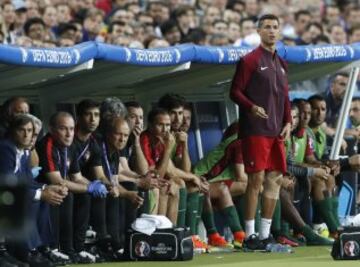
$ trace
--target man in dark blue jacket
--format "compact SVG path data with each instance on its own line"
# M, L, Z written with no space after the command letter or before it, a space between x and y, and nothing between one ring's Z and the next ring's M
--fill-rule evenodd
M30 230L26 231L23 240L14 244L12 236L8 237L9 243L16 253L17 257L31 266L54 266L52 262L47 259L35 249L41 245L41 241L38 230L35 226L39 213L39 201L45 201L53 205L59 205L68 192L60 186L51 186L47 187L34 181L32 175L29 163L29 152L27 149L31 142L34 131L34 127L32 119L26 115L20 115L16 116L10 121L6 139L0 141L0 150L2 154L0 158L0 179L3 184L9 184L16 179L15 184L26 185L25 198L23 195L23 205L25 218L20 218L25 220L24 226L27 222L30 226ZM3 243L0 247L0 257L10 262L15 266L29 266L15 260L8 254ZM20 195L15 196L21 199ZM6 214L6 216L11 216L11 214Z

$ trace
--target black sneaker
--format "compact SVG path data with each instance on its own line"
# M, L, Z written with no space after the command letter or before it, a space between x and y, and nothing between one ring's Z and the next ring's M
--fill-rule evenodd
M261 250L267 251L268 250L268 246L274 244L278 243L276 241L271 234L270 234L268 238L266 239L260 240L261 246L260 244Z
M88 247L87 246L87 251L96 256L96 262L111 262L116 261L115 254L114 256L114 251L109 240L108 239L105 239L97 241L95 245Z
M119 249L115 251L114 252L114 261L124 261L126 260L124 252L124 249L120 248L122 249Z
M0 266L7 266L24 267L29 267L29 264L28 264L17 259L7 252L6 248L5 250L0 250Z
M243 244L245 252L246 251L252 251L263 250L261 249L262 244L259 239L257 235L255 234L253 234L251 235L245 239Z
M31 251L28 255L26 261L28 264L29 262L30 267L54 267L57 266L46 257L41 254L40 252L36 251Z
M106 255L104 255L104 254L96 245L92 245L94 246L88 247L86 251L95 256L96 258L96 263L103 263L107 261L106 259Z

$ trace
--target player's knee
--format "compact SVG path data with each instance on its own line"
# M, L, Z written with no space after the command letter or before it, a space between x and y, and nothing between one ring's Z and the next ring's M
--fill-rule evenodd
M279 194L281 186L283 180L283 176L281 174L276 176L271 177L267 177L265 180L264 187L263 195L268 198L271 199L279 199Z

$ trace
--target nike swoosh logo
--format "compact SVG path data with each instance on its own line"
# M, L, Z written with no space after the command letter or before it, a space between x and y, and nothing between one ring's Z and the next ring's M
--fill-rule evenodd
M269 67L262 67L260 68L262 72L263 71L267 69Z
M296 204L300 202L300 200L293 200L293 204Z

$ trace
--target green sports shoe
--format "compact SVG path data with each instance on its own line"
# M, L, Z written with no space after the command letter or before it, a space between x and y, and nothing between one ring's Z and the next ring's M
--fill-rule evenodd
M332 246L335 240L327 238L319 235L315 233L314 234L314 235L310 237L306 237L307 239L307 243L305 243L309 246Z
M334 241L333 240L322 236L316 233L309 227L305 226L303 230L303 233L306 239L306 244L309 246L330 246L332 245Z

